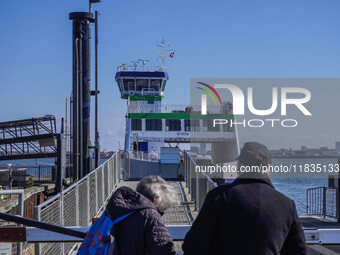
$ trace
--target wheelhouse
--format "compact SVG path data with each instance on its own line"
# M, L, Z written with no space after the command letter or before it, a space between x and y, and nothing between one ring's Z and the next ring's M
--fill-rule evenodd
M120 71L116 73L115 79L118 85L121 94L121 98L126 99L130 96L143 96L147 95L152 96L158 96L162 97L166 86L166 83L169 78L167 72L159 71Z

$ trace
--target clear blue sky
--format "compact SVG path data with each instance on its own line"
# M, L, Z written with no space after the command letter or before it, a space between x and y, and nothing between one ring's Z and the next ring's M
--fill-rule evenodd
M156 45L163 35L176 52L175 58L167 61L168 70L170 77L165 96L165 104L189 104L189 86L191 77L340 77L340 2L336 0L323 0L247 1L242 0L234 1L227 0L211 1L191 0L181 1L137 0L121 1L103 0L103 2L92 6L100 12L99 76L100 88L100 128L102 149L117 149L118 141L123 142L124 126L125 101L121 100L113 78L118 64L144 57L153 62L160 52ZM70 11L88 11L88 2L84 0L52 0L46 1L2 0L0 4L2 14L0 48L0 122L5 121L54 114L59 122L65 111L65 99L70 96L72 84L72 48L71 33L72 25L68 17ZM294 148L302 144L293 144ZM272 146L279 148L280 144Z

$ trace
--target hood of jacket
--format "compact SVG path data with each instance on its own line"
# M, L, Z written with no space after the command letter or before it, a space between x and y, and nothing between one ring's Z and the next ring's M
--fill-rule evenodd
M121 187L112 195L106 207L106 211L111 218L114 219L128 213L132 211L136 211L146 209L154 209L158 211L157 207L147 198L141 194L134 190L128 187Z

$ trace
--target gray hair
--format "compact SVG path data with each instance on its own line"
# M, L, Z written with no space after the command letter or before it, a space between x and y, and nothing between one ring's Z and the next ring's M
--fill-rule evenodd
M178 204L178 197L176 192L171 185L167 184L165 180L159 176L146 176L139 182L137 186L136 191L140 193L155 203L155 204L160 211L164 211L172 205Z

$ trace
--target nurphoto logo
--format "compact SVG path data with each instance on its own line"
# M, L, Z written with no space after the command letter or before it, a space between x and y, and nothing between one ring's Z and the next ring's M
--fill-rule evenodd
M223 104L220 95L226 94L228 91L232 96L233 110L232 114L240 116L245 115L245 99L247 99L247 105L249 112L257 116L266 116L268 117L278 111L279 102L280 104L280 116L287 116L287 105L293 105L305 116L312 116L312 113L306 108L305 104L311 100L311 93L308 89L299 87L281 87L280 89L277 87L272 87L271 102L270 108L266 109L255 109L254 102L253 87L247 87L247 97L245 97L244 93L238 86L231 84L216 84L212 86L206 83L198 82L197 83L207 88L196 87L206 93L201 94L201 115L207 115L207 93L213 101L215 105L217 105L216 96L222 108ZM280 123L282 127L296 127L298 123L297 119L287 119L268 118L264 119L253 119L238 121L231 119L214 119L213 123L214 127L217 125L225 125L229 124L231 126L239 125L253 127L261 127L268 123L271 127L275 127L275 124ZM226 93L218 93L215 89L226 89ZM279 89L280 91L280 103L279 100Z

